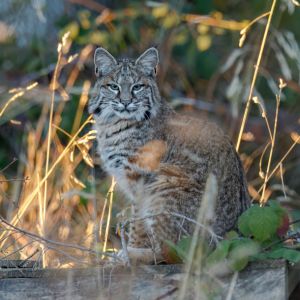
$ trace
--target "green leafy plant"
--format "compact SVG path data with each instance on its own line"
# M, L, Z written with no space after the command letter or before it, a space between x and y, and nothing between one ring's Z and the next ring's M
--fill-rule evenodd
M287 211L275 201L270 200L267 206L261 207L257 204L255 204L242 214L238 220L238 228L239 234L235 231L228 232L223 240L218 243L215 249L206 255L204 265L211 269L216 269L221 266L230 271L239 271L245 268L250 261L256 261L270 259L284 259L292 263L300 262L300 251L289 247L284 243L286 239L286 235L289 229L289 219ZM176 245L168 240L167 244L166 258L172 258L167 262L183 262L187 261L189 252L189 246L191 242L191 237L183 237Z

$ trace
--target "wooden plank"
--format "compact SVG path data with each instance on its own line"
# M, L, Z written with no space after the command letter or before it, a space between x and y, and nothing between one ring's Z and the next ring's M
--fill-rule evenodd
M0 269L6 269L25 268L31 268L29 269L36 268L41 268L41 263L37 261L27 260L10 260L0 259Z
M72 299L72 300L91 299L176 299L181 284L185 275L183 272L183 267L179 265L162 265L158 266L141 266L134 268L120 267L98 267L83 269L59 269L33 270L29 268L17 269L10 268L0 269L0 299ZM287 281L287 267L284 261L274 261L272 262L252 264L243 271L239 273L233 289L233 294L232 299L279 300L284 300L288 298ZM225 299L230 287L232 276L219 279L221 289L219 295L216 299ZM192 285L185 299L196 299L200 297L197 293L196 285ZM197 282L197 277L191 279Z
M294 265L289 265L288 268L288 289L289 295L293 292L296 287L300 282L300 263L298 263Z

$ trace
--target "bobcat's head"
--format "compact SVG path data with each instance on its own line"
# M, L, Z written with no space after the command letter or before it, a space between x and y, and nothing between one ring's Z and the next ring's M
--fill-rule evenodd
M157 114L160 104L160 97L155 78L157 65L159 61L158 52L155 48L150 48L146 51L135 61L127 59L116 60L108 51L102 48L98 48L95 52L94 60L95 66L95 71L97 78L97 82L95 86L95 97L90 100L89 107L89 112L93 114L95 119L104 122L112 122L120 119L129 120L135 120L140 121L149 119Z

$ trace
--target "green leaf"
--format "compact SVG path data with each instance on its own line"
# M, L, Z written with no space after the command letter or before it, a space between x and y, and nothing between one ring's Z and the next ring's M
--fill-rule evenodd
M233 230L230 231L225 234L225 239L230 240L236 239L240 237L239 236L237 232Z
M226 264L230 269L235 271L239 271L245 268L249 261L251 256L257 254L260 248L257 242L247 238L240 238L232 240L224 240L219 243L216 249L207 257L206 264L210 267L219 263L227 261Z
M192 239L191 237L184 237L176 244L175 245L172 241L166 240L165 242L169 247L172 250L176 252L180 259L185 260L186 260L188 256L191 243Z
M249 262L249 258L248 256L244 256L237 259L238 258L235 258L229 261L229 266L231 270L236 271L240 271L244 269L248 264Z
M242 239L237 239L232 241L228 257L228 263L230 268L235 271L239 271L245 268L247 265L249 261L251 256L256 255L259 251L260 248L258 243L250 239L246 238L240 238Z
M181 263L183 262L182 258L180 258L177 251L177 247L172 241L166 240L164 246L163 244L162 253L163 257L165 261L169 264L177 263Z
M252 256L251 255L250 261L262 260L266 260L270 257L268 257L268 253L265 253L261 252L263 253L258 253Z
M180 257L184 260L188 257L191 244L192 240L192 237L183 237L177 244L177 252Z
M249 221L251 217L251 208L250 208L247 210L239 217L238 222L238 228L241 233L246 237L250 236L252 233L249 227Z
M269 207L277 214L281 217L282 217L287 214L287 210L278 203L278 201L274 200L269 200L268 203Z
M281 259L279 258L285 259L291 262L296 263L300 261L300 251L294 250L295 249L284 248L280 248L282 249L277 249L272 251L269 253L267 253L267 257L269 258L276 259Z
M222 240L222 241L218 243L217 247L207 258L206 263L209 265L211 265L219 262L223 260L227 257L231 243L231 241L227 240Z
M281 214L277 212L274 208L268 206L264 207L261 207L257 205L254 205L241 215L238 221L238 227L241 232L244 236L248 236L252 235L255 239L262 242L272 238L280 224L281 218Z
M259 241L264 241L269 239L275 234L280 222L280 217L269 207L259 207L257 206L252 218L249 221L249 227L255 239Z

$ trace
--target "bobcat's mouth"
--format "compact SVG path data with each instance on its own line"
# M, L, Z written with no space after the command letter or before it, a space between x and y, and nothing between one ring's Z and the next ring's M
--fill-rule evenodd
M142 111L137 108L122 108L124 109L117 108L119 109L114 108L114 114L118 117L122 119L128 119L134 120L132 119L139 121L144 120L148 120L150 119L152 114L151 114L150 110L144 111L142 109Z
M118 108L114 108L114 111L117 116L121 118L130 119L135 118L135 116L137 111L136 107L135 109L121 108L123 109Z
M129 113L137 111L137 108L130 108L132 109L126 108L120 108L122 109L118 108L114 108L114 110L120 113L126 112Z

